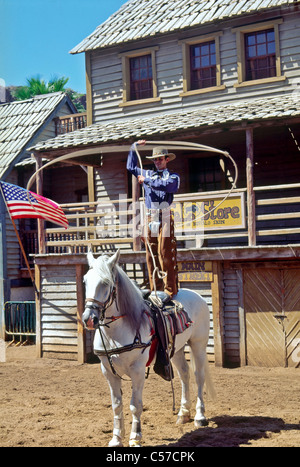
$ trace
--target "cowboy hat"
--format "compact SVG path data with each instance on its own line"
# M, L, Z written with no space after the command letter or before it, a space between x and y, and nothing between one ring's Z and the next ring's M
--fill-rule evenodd
M167 148L161 147L157 147L153 149L152 156L148 156L145 158L150 159L154 159L158 157L164 156L169 157L170 162L176 158L176 155L168 152Z

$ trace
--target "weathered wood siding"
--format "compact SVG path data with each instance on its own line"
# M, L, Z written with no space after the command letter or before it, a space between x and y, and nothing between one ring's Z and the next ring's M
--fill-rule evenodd
M7 275L8 279L15 279L19 278L20 272L20 250L18 241L8 212L6 211L6 237L7 259ZM18 184L18 178L17 173L14 169L10 174L6 181L13 184ZM18 229L19 222L16 218L15 223Z
M180 288L186 288L192 290L196 292L204 298L208 305L210 312L210 326L209 339L207 349L207 355L210 362L215 362L214 353L214 335L213 318L212 301L211 282L194 282L196 283L188 282L180 282Z
M86 196L88 191L87 186L87 173L79 166L68 166L63 168L57 167L47 172L45 171L44 177L45 181L44 180L45 193L49 193L50 198L60 204L80 202L82 201L78 196L80 192L86 191Z
M224 339L224 362L228 365L235 365L240 363L240 333L239 310L239 292L240 294L238 271L230 267L230 264L225 263L223 270L223 281L222 285L223 293L223 307Z
M53 119L43 130L37 137L35 141L34 140L34 145L35 145L41 141L47 140L48 139L53 138L56 136L55 131L55 124ZM61 117L66 115L70 115L71 111L70 112L70 107L66 104L64 104L59 110L56 115L56 117Z
M216 30L223 33L220 37L221 82L226 86L225 90L212 92L186 97L178 96L183 89L183 78L182 45L177 41L191 36L191 31L187 32L185 36L181 33L178 38L174 35L163 38L154 44L151 39L127 46L126 51L158 44L160 49L156 52L158 95L162 100L157 103L143 104L126 107L118 107L122 100L122 92L123 84L121 60L119 56L120 49L99 50L93 51L91 55L91 81L93 101L93 123L121 118L148 117L163 112L172 112L185 109L197 108L215 103L222 104L255 97L278 94L283 91L290 91L295 82L300 76L300 69L298 57L300 53L300 30L298 26L300 18L299 12L285 16L283 23L279 25L282 74L287 75L285 81L248 86L241 88L235 88L234 85L237 81L237 58L236 35L232 30L236 23L219 24ZM272 19L272 13L267 13L264 18L252 16L243 22L254 24L259 21ZM205 29L196 27L193 31L194 37L212 32L206 25ZM290 57L294 57L292 63Z
M50 265L40 267L42 295L41 293L40 339L41 353L43 357L47 357L71 359L77 360L78 348L77 306L76 273L74 265L66 266Z
M117 154L107 154L103 156L101 168L95 170L95 176L94 178L96 199L100 201L118 200L120 195L127 196L128 184L127 182L128 178L128 173L126 168L127 154L121 153Z

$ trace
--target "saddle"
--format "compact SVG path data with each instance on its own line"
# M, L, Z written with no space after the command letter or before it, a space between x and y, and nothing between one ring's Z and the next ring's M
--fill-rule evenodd
M154 371L165 380L170 381L174 376L173 369L170 360L173 357L175 348L175 337L184 331L193 324L182 304L175 300L170 299L170 297L164 297L168 294L161 293L159 303L157 300L157 296L152 294L147 290L141 290L151 314L151 319L153 323L155 339L153 339L153 347L150 351L150 357L147 366L151 364L156 350L156 360L154 364Z

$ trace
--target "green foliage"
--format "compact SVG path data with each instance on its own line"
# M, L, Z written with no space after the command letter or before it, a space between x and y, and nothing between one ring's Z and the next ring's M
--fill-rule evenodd
M65 86L70 79L65 77L57 78L58 77L53 78L47 83L38 76L36 77L32 77L27 79L27 85L16 89L14 92L14 98L17 100L25 100L37 95L52 93L62 91L66 91Z
M32 98L34 96L44 94L59 92L66 92L69 96L73 102L78 112L85 112L85 95L76 92L69 88L65 87L70 78L63 77L60 78L56 77L52 78L48 83L42 80L40 76L35 77L27 78L27 85L25 86L17 87L11 90L14 100L24 100Z
M78 112L78 113L85 112L86 110L86 96L85 94L81 94L75 91L70 88L67 88L66 91L69 96L70 97Z

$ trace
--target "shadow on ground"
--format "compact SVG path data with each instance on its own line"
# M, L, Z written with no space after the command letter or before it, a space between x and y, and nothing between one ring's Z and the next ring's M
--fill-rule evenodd
M277 418L254 416L219 416L209 420L209 426L189 432L184 435L175 443L168 444L169 447L237 447L251 444L251 441L263 438L270 438L274 433L278 433L282 431L296 430L300 430L300 424L285 424L281 418Z

